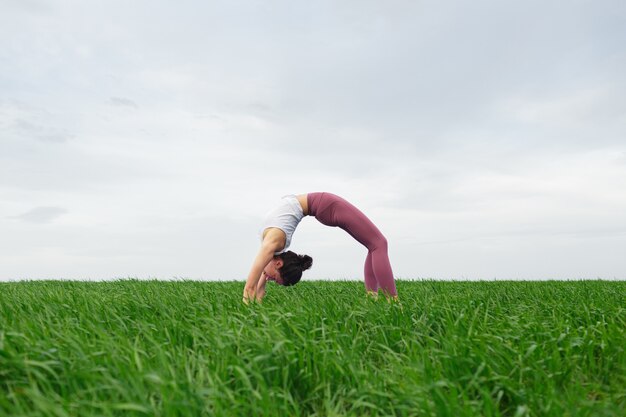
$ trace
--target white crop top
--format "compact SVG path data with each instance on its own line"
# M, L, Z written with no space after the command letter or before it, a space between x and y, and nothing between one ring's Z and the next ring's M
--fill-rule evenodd
M304 216L302 208L296 196L294 195L286 195L281 198L280 203L276 208L267 213L259 232L262 241L263 239L263 232L268 228L273 227L281 229L286 235L285 247L281 251L275 252L275 256L286 251L290 245L292 236L297 226Z

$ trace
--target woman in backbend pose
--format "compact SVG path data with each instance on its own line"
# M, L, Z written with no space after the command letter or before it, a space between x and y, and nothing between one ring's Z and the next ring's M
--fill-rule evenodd
M266 282L273 281L280 285L290 286L299 282L303 272L312 266L312 258L307 255L299 255L287 250L290 245L292 236L297 226L304 216L313 216L324 225L342 228L368 249L364 270L365 287L368 294L377 295L380 288L387 297L397 299L397 292L388 255L387 240L379 230L360 210L344 199L331 193L323 192L284 196L281 200L280 205L267 214L261 230L262 244L249 273L243 295L243 301L260 300L264 297Z

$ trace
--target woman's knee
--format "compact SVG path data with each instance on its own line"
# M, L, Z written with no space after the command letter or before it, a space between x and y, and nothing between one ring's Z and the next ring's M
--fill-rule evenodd
M388 242L385 236L381 234L377 236L373 243L373 247L374 246L371 250L380 250L387 251L388 249Z

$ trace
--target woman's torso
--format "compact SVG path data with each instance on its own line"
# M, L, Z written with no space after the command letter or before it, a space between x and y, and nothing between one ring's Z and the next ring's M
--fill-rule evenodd
M282 247L276 254L284 252L290 245L293 234L301 219L308 214L307 194L302 194L298 195L288 195L281 198L280 204L266 215L261 230L261 240L263 241L268 233L279 233L283 239L283 243Z
M309 194L299 194L301 195L296 195L296 197L298 200L302 208L304 216L306 216L309 214L307 196Z

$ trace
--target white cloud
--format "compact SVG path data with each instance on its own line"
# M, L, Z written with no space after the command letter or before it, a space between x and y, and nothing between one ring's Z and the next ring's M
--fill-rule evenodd
M49 223L53 221L59 217L67 213L67 210L61 207L51 207L44 206L40 207L36 207L24 213L14 216L10 216L9 218L18 220L29 223L44 224Z
M110 97L109 99L109 103L114 106L129 107L134 108L138 108L138 106L135 102L130 99L121 97Z
M344 196L362 208L389 237L395 271L402 277L625 277L626 264L614 249L625 246L623 189L626 122L626 57L623 51L626 12L622 2L528 2L515 5L492 1L475 3L283 2L268 4L133 2L112 1L83 3L14 1L0 5L0 190L4 204L0 209L0 227L7 239L0 242L0 277L187 276L197 278L244 278L258 243L256 225L282 194L327 190ZM364 250L339 230L322 228L309 218L296 233L294 249L312 253L316 261L310 277L361 277Z

